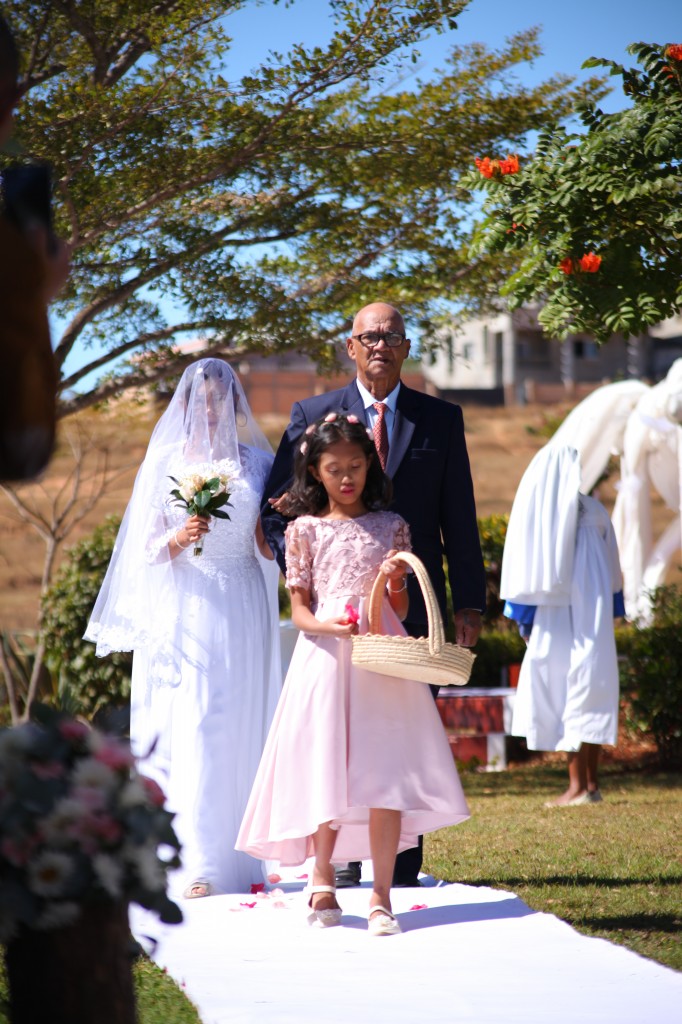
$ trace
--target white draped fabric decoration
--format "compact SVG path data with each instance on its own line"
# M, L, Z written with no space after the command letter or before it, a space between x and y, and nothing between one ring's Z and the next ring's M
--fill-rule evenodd
M676 360L664 380L652 388L640 381L617 382L597 389L571 412L548 444L555 447L570 445L580 452L582 467L582 491L590 491L605 470L612 455L620 458L620 479L612 520L618 543L623 574L626 612L629 618L645 623L651 619L651 591L664 582L667 569L682 546L681 494L682 426L682 360ZM674 516L661 537L655 541L652 530L652 492L658 492Z
M580 461L576 451L568 448L554 449L546 446L533 458L518 487L509 521L502 567L500 592L503 599L525 604L568 605L570 598L578 509L578 494L580 486Z
M521 670L512 721L512 734L525 737L530 750L578 751L583 743L614 745L617 739L618 673L613 625L613 595L623 589L616 542L606 510L596 499L580 494L580 461L575 449L547 446L537 453L521 480L511 513L502 566L501 595L505 600L538 607Z

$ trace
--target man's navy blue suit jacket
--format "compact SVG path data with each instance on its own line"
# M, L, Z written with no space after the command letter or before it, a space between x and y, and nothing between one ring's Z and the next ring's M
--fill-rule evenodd
M468 608L484 610L486 598L485 576L478 532L472 481L460 407L413 390L401 383L386 471L393 484L393 500L390 508L402 516L410 526L414 553L425 563L444 616L446 600L443 553L447 558L454 610ZM275 554L281 569L285 571L284 532L288 520L270 506L266 499L282 494L291 484L295 448L308 425L331 411L357 414L361 422L366 422L365 410L356 381L343 388L294 403L290 421L279 448L265 489L262 516L264 533ZM406 625L413 635L425 634L426 613L419 586L414 578L409 579L410 608Z

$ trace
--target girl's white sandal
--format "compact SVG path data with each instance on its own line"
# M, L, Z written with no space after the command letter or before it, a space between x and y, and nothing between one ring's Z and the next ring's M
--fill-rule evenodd
M318 886L311 886L308 891L310 895L308 902L308 906L313 911L308 917L308 924L315 927L332 927L340 924L342 915L342 911L339 907L327 909L317 910L312 909L313 896L318 893L328 893L336 896L336 886L320 885Z
M370 935L375 936L394 935L402 932L399 922L388 909L378 904L370 909L368 920L368 931Z

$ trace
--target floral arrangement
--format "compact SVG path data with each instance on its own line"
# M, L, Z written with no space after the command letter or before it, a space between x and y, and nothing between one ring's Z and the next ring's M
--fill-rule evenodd
M66 926L77 919L83 905L108 901L133 901L156 912L166 924L182 921L180 909L167 897L167 872L179 864L179 842L172 828L172 814L164 808L164 795L156 783L136 772L128 743L104 734L52 708L34 704L30 722L0 731L0 941L8 942L22 927L41 930ZM159 848L168 854L163 860Z
M217 474L207 477L196 473L187 475L179 480L172 476L170 478L177 486L169 492L174 500L172 504L184 508L189 516L201 516L206 517L213 516L217 518L230 519L229 514L223 510L224 506L230 504L229 477L224 474ZM193 550L194 555L201 555L203 548L203 537L201 542L196 543Z

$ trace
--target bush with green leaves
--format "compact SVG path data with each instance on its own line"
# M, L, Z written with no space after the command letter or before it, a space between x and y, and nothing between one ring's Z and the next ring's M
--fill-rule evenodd
M105 709L125 704L129 698L132 656L129 652L111 654L103 658L95 656L95 645L82 639L90 615L110 560L120 521L113 516L67 552L67 556L43 600L44 632L46 643L46 662L56 681L61 699L68 698L69 706L90 717Z
M486 603L485 622L494 623L501 619L504 603L500 598L501 565L509 518L507 514L495 514L477 519L486 579Z
M650 734L656 743L661 766L668 769L682 770L682 592L676 585L658 588L653 597L653 619L651 625L644 627L630 626L617 630L617 646L619 655L621 690L624 700L626 723L633 732Z
M482 632L474 650L476 657L473 667L469 685L474 687L479 686L496 686L502 684L502 669L522 662L527 646L514 625L508 630L492 630Z

